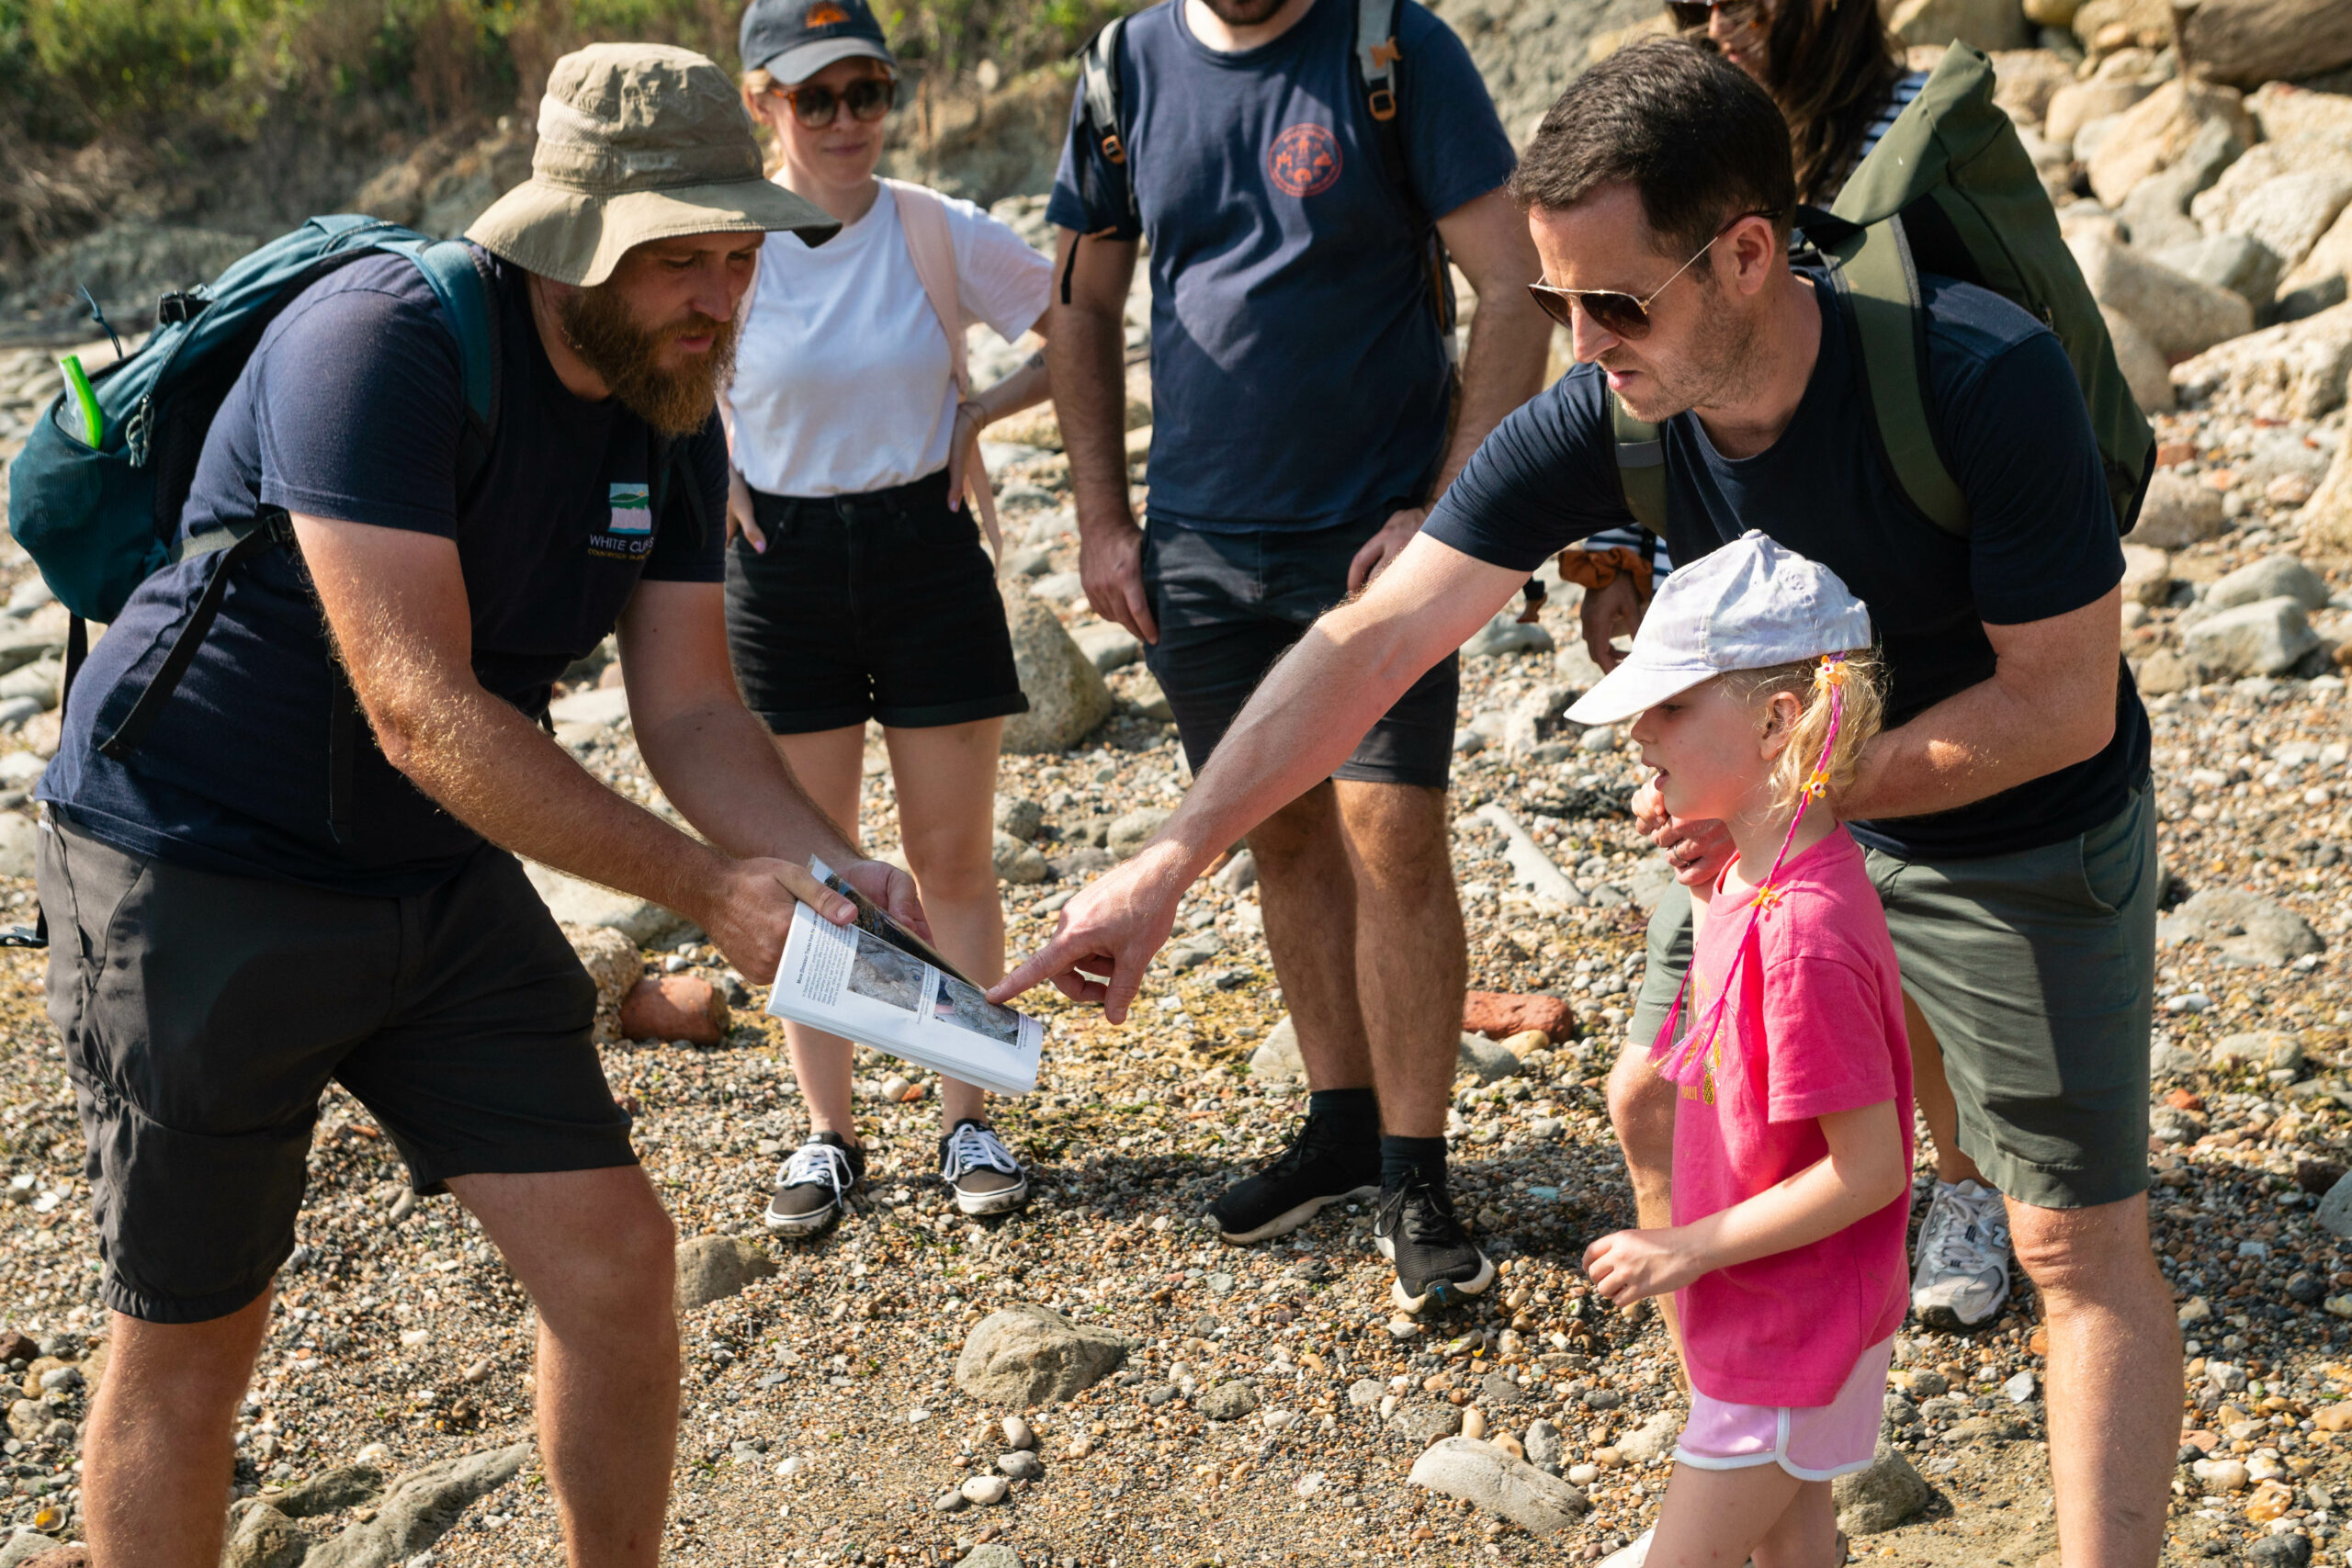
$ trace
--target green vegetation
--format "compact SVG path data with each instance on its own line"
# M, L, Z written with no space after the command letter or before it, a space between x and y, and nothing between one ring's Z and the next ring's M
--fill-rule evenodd
M0 0L0 119L33 141L64 144L197 123L233 135L289 107L325 112L359 96L392 96L430 124L528 104L549 62L570 49L598 39L639 38L694 47L733 70L740 0ZM992 60L1006 75L1069 52L1125 0L879 0L895 51L952 79Z

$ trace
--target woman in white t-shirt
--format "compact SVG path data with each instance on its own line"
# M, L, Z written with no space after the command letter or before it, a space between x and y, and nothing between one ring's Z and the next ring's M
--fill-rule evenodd
M1047 396L1041 357L984 391L959 397L947 334L922 282L893 192L875 177L896 85L893 62L865 0L756 0L742 18L745 106L772 130L782 162L774 177L844 223L839 234L815 250L797 241L765 246L744 321L729 404L732 459L727 592L730 655L747 699L816 803L855 837L866 721L881 723L890 755L902 843L940 950L977 983L990 984L1003 973L1003 919L992 860L994 788L1003 717L1024 710L1003 608L964 489L981 427ZM812 1235L838 1217L866 1164L851 1106L851 1044L838 1036L788 1024L791 1060L810 1111L809 1138L788 1160L764 1218L778 1235ZM1013 340L1039 323L1050 292L1051 263L974 206L916 190L907 199L930 203L935 288L952 242L955 310ZM981 1089L944 1079L940 1170L964 1213L1001 1213L1026 1201L1027 1174L989 1127Z

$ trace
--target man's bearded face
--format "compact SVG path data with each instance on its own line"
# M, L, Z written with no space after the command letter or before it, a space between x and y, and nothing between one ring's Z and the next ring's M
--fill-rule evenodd
M571 291L560 305L559 320L571 347L624 405L666 436L679 437L695 434L706 424L715 406L717 393L730 379L737 343L737 322L717 320L696 311L663 327L649 329L638 321L625 297L610 283ZM683 336L710 336L710 346L700 353L682 355L671 346Z

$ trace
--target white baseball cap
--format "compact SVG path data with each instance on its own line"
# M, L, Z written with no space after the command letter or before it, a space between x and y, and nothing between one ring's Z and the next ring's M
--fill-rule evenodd
M1671 573L1657 591L1634 638L1630 655L1566 712L1570 720L1589 726L1620 722L1726 671L1767 668L1871 646L1871 626L1868 609L1832 570L1751 529L1736 540Z

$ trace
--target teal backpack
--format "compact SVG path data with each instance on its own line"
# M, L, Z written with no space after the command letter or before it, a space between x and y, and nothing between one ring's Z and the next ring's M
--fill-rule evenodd
M2068 354L2091 415L2119 534L2134 526L2154 468L2155 437L2122 376L2103 317L2059 231L2055 213L2007 115L1992 101L1996 73L1986 54L1955 42L1917 95L1849 179L1829 212L1801 209L1796 223L1826 265L1868 386L1879 446L1889 469L1916 508L1943 532L1965 539L1971 532L1967 503L1942 452L1930 417L1927 384L1927 316L1920 303L1919 275L1926 272L1984 287L2018 304L2051 327ZM1619 404L1614 407L1617 465L1628 508L1647 530L1665 533L1667 502L1664 448L1656 425L1635 420Z

